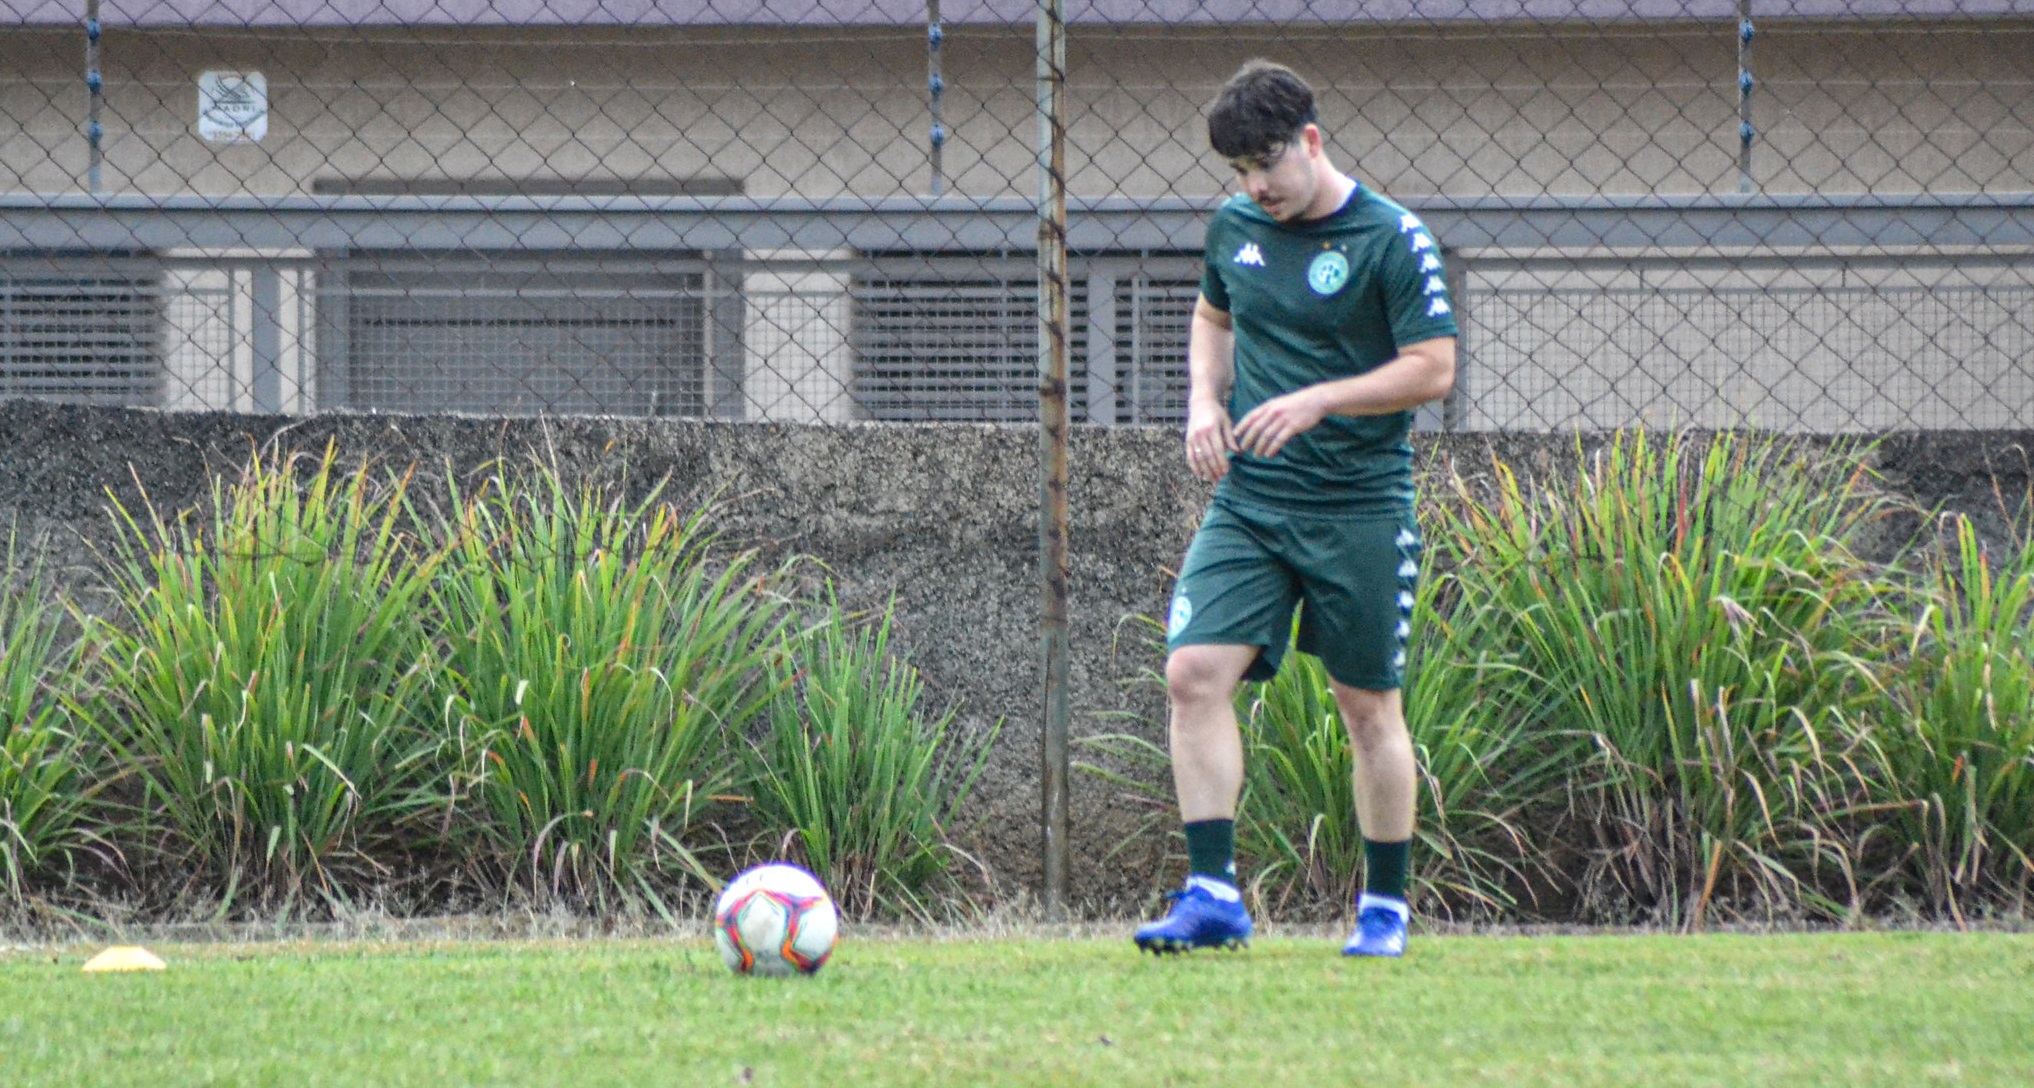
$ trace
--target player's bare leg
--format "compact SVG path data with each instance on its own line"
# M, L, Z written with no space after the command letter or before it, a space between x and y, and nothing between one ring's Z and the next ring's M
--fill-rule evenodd
M1176 788L1187 836L1192 870L1166 918L1139 928L1135 938L1140 948L1156 952L1181 951L1198 947L1234 947L1247 943L1253 928L1235 883L1233 860L1233 824L1243 778L1243 755L1240 731L1233 707L1233 692L1259 651L1254 646L1194 645L1177 648L1168 658L1166 674L1170 715L1170 746Z
M1352 745L1356 817L1366 845L1365 890L1358 904L1358 927L1343 950L1347 955L1395 957L1403 953L1408 912L1405 883L1416 809L1417 767L1399 690L1377 691L1353 688L1336 683L1332 689Z
M1212 819L1233 819L1243 783L1243 750L1233 702L1234 691L1259 651L1254 646L1194 645L1179 648L1167 658L1166 676L1170 718L1169 732L1173 771L1182 819L1188 823Z

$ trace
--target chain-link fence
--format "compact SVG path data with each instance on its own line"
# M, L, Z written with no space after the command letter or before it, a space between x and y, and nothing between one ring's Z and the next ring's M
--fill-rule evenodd
M0 395L193 409L601 413L802 422L1037 419L1036 4L1018 0L0 0ZM1246 58L1287 62L1314 81L1336 164L1421 212L1446 250L1463 331L1459 389L1421 425L1468 430L1730 423L1819 432L2016 426L2034 398L2034 0L1209 0L1071 0L1066 114L1072 420L1106 425L1177 421L1185 399L1184 341L1206 217L1233 179L1206 146L1201 107Z

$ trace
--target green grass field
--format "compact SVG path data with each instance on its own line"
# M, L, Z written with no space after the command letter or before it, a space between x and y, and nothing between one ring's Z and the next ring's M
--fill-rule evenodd
M0 1084L22 1085L820 1085L1107 1084L1559 1086L1592 1085L2028 1085L2034 1076L2034 934L1890 934L1671 937L1420 937L1404 962L1344 962L1325 938L1264 939L1247 952L1153 960L1118 939L848 939L816 979L762 980L730 976L706 941L156 946L171 967L154 974L81 974L92 947L0 955Z

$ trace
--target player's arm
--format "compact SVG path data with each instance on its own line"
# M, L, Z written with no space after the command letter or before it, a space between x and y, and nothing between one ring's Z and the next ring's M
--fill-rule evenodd
M1234 375L1234 337L1232 316L1200 296L1191 321L1188 347L1189 397L1185 439L1186 453L1190 469L1201 479L1212 482L1220 479L1227 471L1228 455L1239 447L1226 409Z
M1236 447L1261 457L1274 457L1291 438L1312 428L1329 415L1358 416L1384 415L1407 410L1446 396L1454 385L1456 359L1455 336L1427 339L1403 347L1395 358L1361 375L1319 383L1264 402L1238 422L1233 430Z

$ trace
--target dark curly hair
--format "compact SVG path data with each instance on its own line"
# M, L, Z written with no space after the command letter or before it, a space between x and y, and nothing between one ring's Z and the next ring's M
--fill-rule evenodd
M1284 66L1260 59L1249 61L1225 83L1207 110L1208 140L1215 151L1227 159L1272 159L1285 150L1307 125L1318 121L1313 89L1298 74Z

